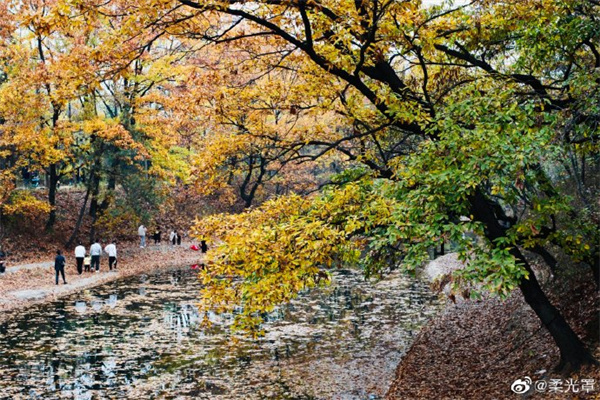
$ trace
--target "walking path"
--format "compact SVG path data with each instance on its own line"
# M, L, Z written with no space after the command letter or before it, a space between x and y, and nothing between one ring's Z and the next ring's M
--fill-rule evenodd
M81 275L77 275L73 254L67 254L66 278L68 283L55 285L55 274L53 262L42 262L8 266L5 274L0 275L0 312L0 320L8 318L12 311L40 302L53 300L59 297L123 277L142 273L159 268L190 264L196 264L202 262L204 256L199 252L188 249L191 243L184 243L180 246L162 245L151 245L143 249L131 244L119 246L118 271L108 271L108 258L104 256L101 260L100 273L85 272Z
M61 295L74 292L77 289L85 288L106 281L112 280L110 276L98 274L94 274L85 278L75 279L73 283L70 282L66 285L62 284L51 287L39 289L28 289L9 292L8 295L16 298L19 300L40 300L50 295L57 297ZM111 271L110 273L118 277L117 271Z
M41 262L37 263L25 264L9 267L6 268L6 274L14 273L23 270L31 269L44 268L53 267L53 262Z

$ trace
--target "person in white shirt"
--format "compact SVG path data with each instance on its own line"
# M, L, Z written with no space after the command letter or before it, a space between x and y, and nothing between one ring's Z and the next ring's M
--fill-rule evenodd
M90 248L91 264L91 269L94 270L94 265L95 267L95 272L99 272L100 266L100 257L102 252L102 248L98 240L96 240L94 244L92 244Z
M147 229L143 224L139 226L138 231L138 235L140 238L140 248L142 248L146 247L146 233Z
M170 243L174 245L176 242L176 237L177 235L175 231L173 230L172 230L169 236L169 239Z
M78 246L76 247L74 252L75 256L78 274L81 275L83 271L84 257L85 259L86 254L86 250L84 246L83 246L81 242L78 242Z
M117 250L113 240L112 242L105 247L104 251L108 254L109 266L109 270L113 271L112 270L114 265L116 271L117 267Z

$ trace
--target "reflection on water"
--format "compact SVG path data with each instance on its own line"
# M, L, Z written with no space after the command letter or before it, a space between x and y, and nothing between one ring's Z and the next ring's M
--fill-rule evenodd
M186 268L120 280L44 305L29 308L0 326L0 398L73 398L77 399L124 398L208 398L231 399L302 399L324 398L353 399L376 399L384 394L399 360L424 322L439 309L437 299L421 284L396 275L376 284L365 282L357 271L345 270L336 272L332 287L302 294L298 299L269 315L266 336L258 341L243 340L235 345L226 326L233 320L231 315L206 315L215 324L209 329L200 328L199 322L202 318L194 303L201 289L194 271Z

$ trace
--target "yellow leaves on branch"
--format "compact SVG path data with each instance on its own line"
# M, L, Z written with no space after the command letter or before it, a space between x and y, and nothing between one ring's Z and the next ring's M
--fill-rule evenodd
M298 196L289 196L270 201L260 208L238 215L223 215L210 217L195 224L195 235L200 238L219 238L222 242L208 261L210 266L200 277L207 288L202 294L203 307L220 311L240 305L244 308L242 315L249 317L256 313L272 311L276 305L288 300L296 295L297 290L314 285L319 274L319 265L310 260L317 260L323 264L332 264L331 249L343 236L338 230L311 222L292 224L287 221L300 221L311 202ZM247 326L244 328L253 329L258 326Z
M208 255L208 268L200 274L204 287L202 294L202 308L218 312L230 311L236 307L241 307L242 311L237 318L236 328L259 333L262 314L272 311L277 305L288 301L300 291L329 281L328 269L348 262L356 262L365 241L360 240L361 234L381 223L389 223L392 204L371 191L371 186L356 182L319 197L306 198L296 195L284 196L268 201L259 207L241 214L224 214L212 216L195 222L193 234L199 239L212 241L215 245Z
M125 129L118 119L113 119L96 117L96 118L90 120L86 120L81 123L82 132L90 136L94 136L102 139L107 142L113 143L118 147L124 149L135 149L139 151L141 155L147 154L143 146L140 144L134 141L129 131Z

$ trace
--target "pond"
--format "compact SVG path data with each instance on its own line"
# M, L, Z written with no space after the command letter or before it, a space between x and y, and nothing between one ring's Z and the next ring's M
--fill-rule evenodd
M365 282L358 270L336 270L331 287L306 292L268 317L265 336L257 340L246 339L234 340L227 327L231 318L227 315L208 315L214 323L210 329L199 326L200 315L195 305L201 289L194 269L186 267L118 280L53 302L28 308L0 325L0 398L49 399L160 398L267 399L378 399L384 395L393 377L395 368L425 322L440 309L440 301L424 284L396 273L377 283Z

